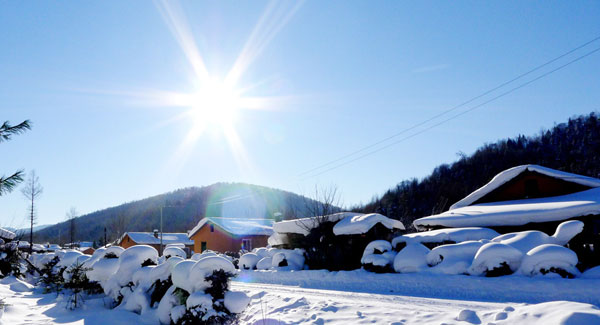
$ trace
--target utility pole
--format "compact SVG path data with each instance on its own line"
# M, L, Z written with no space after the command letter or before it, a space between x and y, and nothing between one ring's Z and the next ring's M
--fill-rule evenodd
M107 244L107 229L108 228L104 227L104 246L108 245Z
M161 206L160 209L160 248L159 255L162 256L163 248L163 206Z

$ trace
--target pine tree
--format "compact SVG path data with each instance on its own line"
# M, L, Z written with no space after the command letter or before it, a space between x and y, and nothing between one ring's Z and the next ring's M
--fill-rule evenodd
M7 120L0 127L0 142L7 141L11 139L12 135L20 134L31 128L29 120L25 120L25 121L15 126L11 126ZM3 176L0 176L0 196L6 194L10 193L19 183L23 181L23 170L20 170L7 177Z

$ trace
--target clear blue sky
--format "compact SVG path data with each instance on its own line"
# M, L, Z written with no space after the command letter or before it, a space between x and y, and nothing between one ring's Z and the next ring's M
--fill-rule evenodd
M314 185L337 184L346 206L367 201L404 179L426 176L436 165L456 161L456 152L472 153L479 145L520 134L531 135L574 116L600 110L600 51L527 87L436 128L363 159L315 177L298 177L304 172L416 124L600 35L600 2L473 1L465 2L336 1L332 2L308 1L298 6L291 2L232 1L182 2L178 8L145 1L51 2L13 1L0 4L0 120L15 123L30 118L34 129L0 145L3 157L0 175L20 169L36 170L45 191L38 204L39 224L60 222L72 205L82 214L183 187L208 185L220 181L241 181L310 194ZM158 93L193 93L199 88L196 70L175 35L177 31L188 31L210 77L223 80L246 45L250 49L243 58L252 58L234 88L245 89L243 96L261 98L259 109L234 110L235 118L199 116L175 119L191 107L168 105ZM27 206L18 190L0 198L0 225L23 225ZM597 42L522 81L528 80L599 46ZM195 138L181 145L194 129Z

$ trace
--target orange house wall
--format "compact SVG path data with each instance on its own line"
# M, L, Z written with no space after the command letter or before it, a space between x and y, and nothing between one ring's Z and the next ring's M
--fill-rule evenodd
M124 247L122 248L126 249L133 246L138 245L138 244L133 241L129 236L130 235L125 235L122 240L119 244L119 246ZM158 251L160 251L160 244L145 244L153 247ZM194 246L191 246L187 245L184 247L191 249L195 249ZM163 245L166 246L166 245L167 244Z
M240 237L232 236L217 225L214 225L214 232L210 232L210 227L211 223L207 222L202 228L193 235L190 239L194 241L194 252L199 253L201 252L201 242L207 242L207 249L220 252L224 252L229 251L236 252L241 249L242 239L250 239L252 243L252 248L262 247L267 246L268 236L264 235L258 236L246 236Z

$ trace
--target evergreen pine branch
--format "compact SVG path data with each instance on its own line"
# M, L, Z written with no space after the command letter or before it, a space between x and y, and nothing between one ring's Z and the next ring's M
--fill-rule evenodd
M0 142L6 141L11 139L12 135L19 134L24 132L27 130L31 129L31 125L29 120L26 120L21 123L12 127L7 120L0 127Z
M19 183L23 181L23 171L19 170L12 175L7 177L1 176L0 177L0 197L1 195L10 193Z

